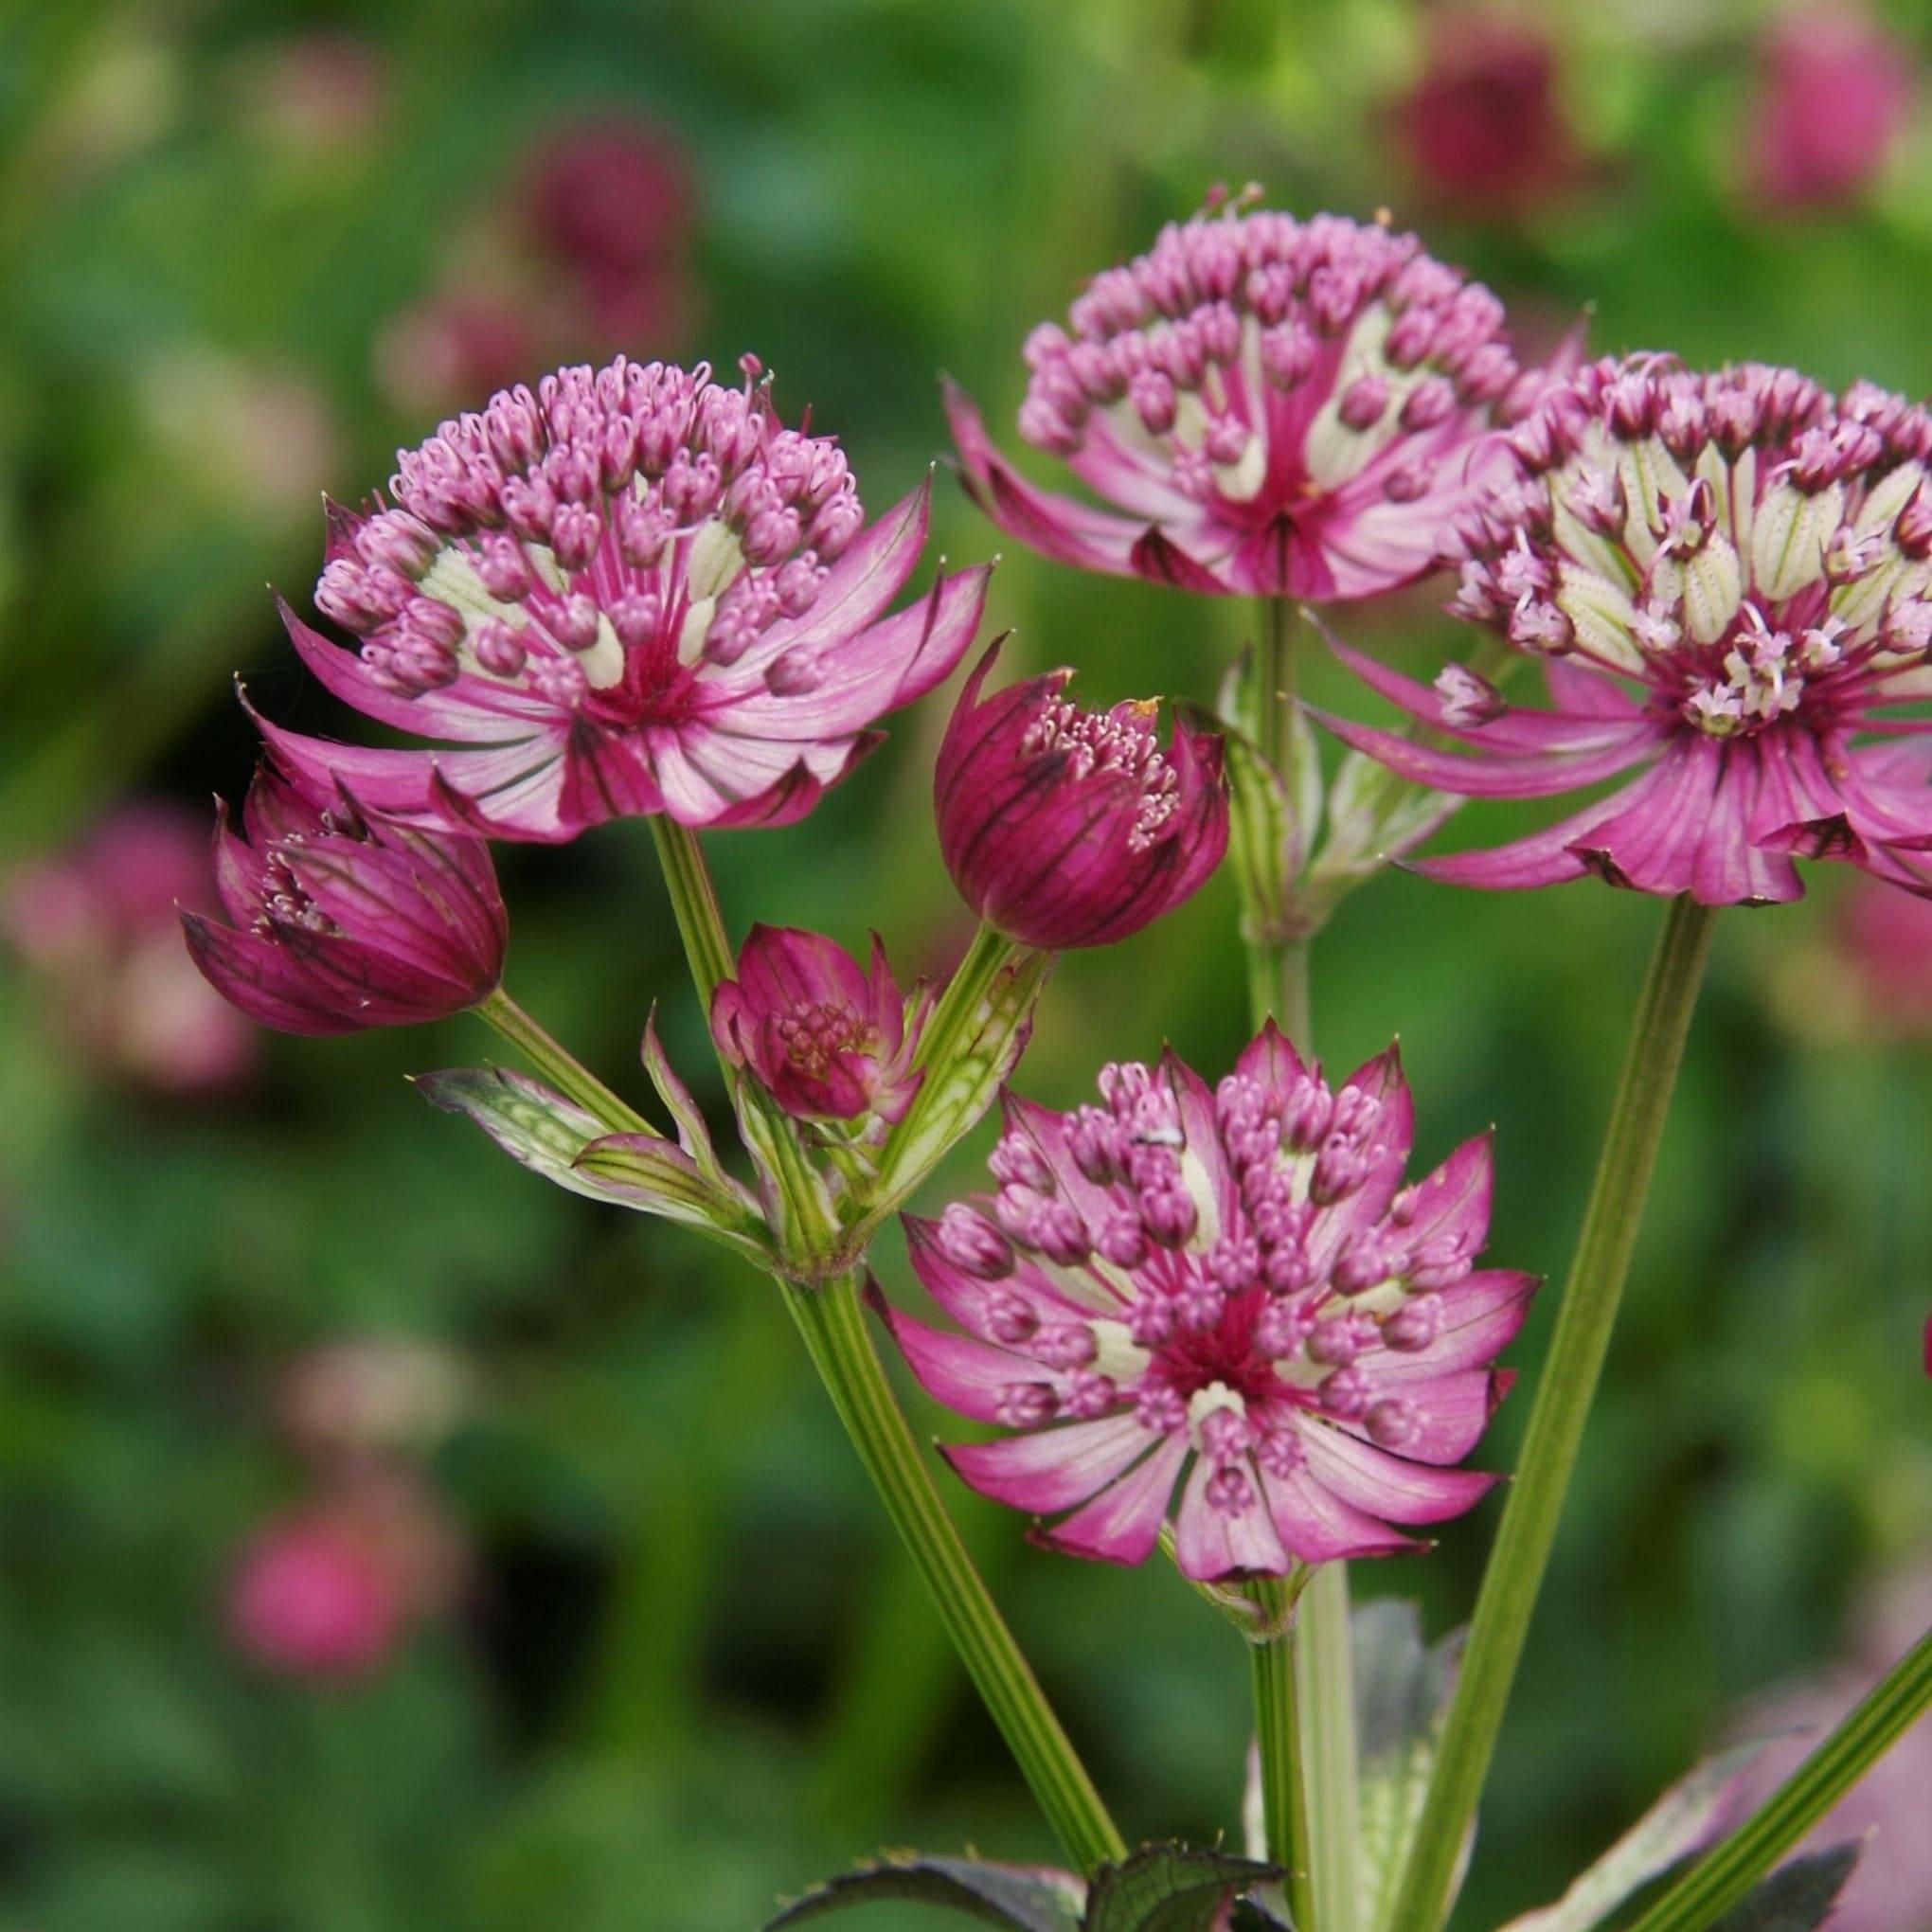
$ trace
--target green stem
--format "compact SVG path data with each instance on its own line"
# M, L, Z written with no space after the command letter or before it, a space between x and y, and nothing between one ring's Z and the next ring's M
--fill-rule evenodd
M1932 1704L1932 1630L1928 1630L1830 1735L1803 1762L1762 1808L1699 1862L1638 1920L1630 1932L1704 1932L1748 1891L1836 1802Z
M1287 767L1290 744L1289 728L1297 690L1300 620L1297 606L1285 598L1261 599L1261 621L1254 666L1256 745L1263 760L1288 782L1291 798L1295 790ZM1248 950L1250 1009L1257 1026L1271 1012L1290 1039L1303 1046L1311 1038L1309 937L1271 931L1249 941Z
M1002 969L1024 954L1024 948L983 921L930 1012L915 1051L914 1065L918 1070L933 1064L947 1064L956 1057L961 1040L976 1027L980 1011Z
M1284 1885L1291 1922L1298 1932L1323 1923L1315 1894L1315 1866L1311 1840L1311 1797L1304 1779L1304 1755L1297 1743L1299 1718L1297 1678L1297 1650L1282 1626L1291 1626L1291 1587L1285 1579L1268 1577L1250 1585L1251 1594L1271 1634L1250 1644L1250 1667L1261 1783L1265 1855L1288 1870Z
M595 1117L611 1131L621 1133L655 1132L647 1120L589 1072L499 985L473 1010L523 1055L556 1090Z
M781 1283L785 1298L845 1428L928 1589L955 1647L1052 1828L1082 1871L1125 1856L1125 1845L976 1570L925 1468L867 1333L855 1271L815 1288Z
M1685 896L1673 901L1650 964L1584 1220L1517 1463L1517 1470L1489 1564L1393 1923L1419 1932L1445 1922L1454 1879L1494 1745L1617 1315L1711 939L1714 913Z
M1264 1799L1268 1808L1271 1854L1296 1869L1289 1894L1297 1932L1356 1932L1359 1891L1358 1762L1347 1565L1336 1562L1318 1565L1306 1579L1293 1623L1271 1616L1261 1585L1255 1593L1264 1636L1254 1645L1253 1676ZM1298 682L1300 626L1297 607L1282 598L1262 600L1253 711L1259 750L1295 796L1297 789L1284 767L1290 753L1290 723ZM1258 1029L1272 1016L1300 1051L1312 1051L1310 937L1273 934L1250 941L1247 950L1251 1022ZM1288 1810L1293 1810L1297 1835L1282 1837Z
M648 818L703 1011L707 1017L717 984L733 975L733 959L714 886L695 832L660 813Z
M849 1436L928 1587L956 1648L1053 1829L1082 1870L1125 1855L1125 1847L1075 1751L990 1597L934 1486L865 1331L854 1271L811 1285L778 1277L779 1287ZM693 832L658 814L650 820L694 980L707 1011L716 985L733 970L721 910L701 848ZM839 1240L839 1231L821 1209L819 1187L794 1126L754 1082L742 1082L739 1093L754 1110L793 1221L820 1256ZM995 971L1007 943L981 932L967 960Z

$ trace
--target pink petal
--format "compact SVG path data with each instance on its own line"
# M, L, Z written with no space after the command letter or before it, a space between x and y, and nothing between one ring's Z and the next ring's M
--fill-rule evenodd
M1541 1284L1538 1277L1518 1271L1475 1270L1440 1292L1445 1315L1441 1331L1428 1349L1408 1352L1374 1348L1360 1358L1366 1369L1371 1371L1376 1386L1434 1379L1449 1372L1486 1366L1511 1342L1527 1317L1530 1299Z
M1034 1541L1072 1554L1134 1565L1146 1560L1157 1543L1173 1485L1190 1447L1183 1435L1165 1438L1157 1449L1057 1526L1035 1530Z
M1237 1515L1229 1515L1207 1501L1206 1488L1215 1474L1215 1465L1204 1457L1196 1458L1176 1515L1176 1561L1182 1574L1195 1581L1209 1582L1235 1576L1284 1574L1289 1566L1288 1555L1259 1486L1248 1508ZM1250 1461L1245 1472L1253 1484L1258 1475Z
M1624 771L1653 749L1654 734L1647 723L1623 728L1611 743L1593 752L1479 756L1444 753L1401 735L1358 724L1310 706L1308 713L1345 743L1414 782L1464 796L1537 797L1593 783Z
M938 1402L971 1419L991 1422L1000 1420L1001 1396L1014 1384L1042 1383L1056 1386L1061 1378L1028 1358L993 1345L936 1329L882 1301L876 1305L918 1382Z
M943 1444L940 1451L964 1480L975 1490L1011 1507L1038 1514L1050 1514L1088 1500L1145 1453L1155 1441L1131 1413L1092 1421L1068 1423L1010 1436L988 1443Z
M1310 1563L1391 1553L1416 1547L1414 1541L1333 1494L1304 1467L1286 1478L1261 1472L1262 1489L1282 1547L1299 1562Z
M1380 1519L1408 1525L1435 1523L1461 1515L1502 1478L1490 1472L1438 1468L1394 1455L1340 1431L1315 1425L1302 1430L1310 1474L1335 1497Z

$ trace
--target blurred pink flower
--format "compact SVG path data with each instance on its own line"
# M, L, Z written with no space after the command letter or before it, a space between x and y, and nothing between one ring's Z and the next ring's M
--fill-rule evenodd
M1307 220L1235 204L1165 228L1149 253L1097 276L1071 307L1068 328L1042 323L1025 345L1030 380L1018 422L1023 438L1064 462L1110 510L1034 488L994 448L970 398L948 383L948 411L968 487L995 524L1046 555L1092 570L1144 577L1197 591L1333 600L1378 595L1431 569L1447 528L1481 484L1508 472L1507 455L1493 424L1525 408L1541 380L1519 372L1497 297L1425 254L1418 239L1326 214Z
M1911 120L1917 78L1911 52L1892 32L1850 0L1825 0L1825 4L1798 7L1776 24L1764 42L1745 140L1750 187L1758 199L1774 208L1838 208L1856 200L1872 186Z
M259 1532L243 1552L229 1587L228 1627L235 1645L251 1660L274 1672L299 1676L350 1678L368 1674L389 1658L402 1631L404 1613L401 1594L377 1547L352 1522L324 1509L284 1516Z
M1840 859L1923 893L1932 842L1932 723L1898 710L1932 694L1932 416L1903 399L1860 383L1836 400L1793 370L1750 364L1706 375L1648 356L1594 364L1512 433L1516 476L1493 488L1460 524L1458 615L1496 628L1515 648L1543 657L1556 709L1517 706L1459 666L1424 688L1351 652L1340 653L1368 686L1469 753L1446 752L1393 733L1327 718L1338 737L1416 782L1464 796L1541 798L1644 768L1641 775L1546 830L1494 850L1420 862L1418 871L1488 888L1534 886L1596 873L1617 886L1716 903L1790 901L1803 892L1794 857Z
M1830 1932L1917 1932L1932 1923L1932 1834L1927 1834L1927 1798L1932 1792L1932 1720L1922 1720L1906 1731L1796 1849L1806 1852L1863 1838L1862 1854L1830 1918ZM1860 1609L1858 1640L1850 1657L1816 1675L1747 1704L1728 1727L1736 1736L1773 1738L1743 1776L1732 1805L1740 1820L1759 1807L1932 1621L1932 1568L1921 1567L1888 1579Z
M1559 197L1576 177L1577 154L1560 97L1556 46L1535 17L1456 9L1437 12L1430 21L1426 63L1415 85L1396 106L1393 124L1420 194L1492 217L1517 214Z
M1932 900L1889 890L1863 879L1855 881L1834 906L1835 946L1842 963L1850 967L1858 990L1864 1017L1874 1029L1892 1037L1932 1033Z
M1017 1433L944 1452L968 1484L1018 1509L1061 1519L1038 1539L1076 1554L1136 1564L1151 1554L1176 1494L1177 1562L1194 1579L1284 1573L1290 1565L1413 1547L1395 1525L1435 1523L1466 1512L1497 1478L1451 1467L1473 1449L1511 1378L1491 1365L1523 1322L1534 1278L1471 1266L1487 1235L1492 1181L1488 1137L1469 1141L1423 1181L1404 1187L1414 1109L1392 1047L1333 1089L1269 1026L1214 1091L1170 1052L1160 1065L1111 1064L1100 1076L1102 1103L1060 1115L1012 1097L990 1166L1000 1191L985 1204L956 1203L937 1224L906 1217L912 1258L922 1283L968 1333L945 1333L874 1300L927 1392L961 1414Z
M783 824L802 816L878 742L877 720L921 696L950 672L972 639L986 594L987 565L943 577L912 606L886 615L917 565L927 531L929 482L868 527L845 456L832 438L781 427L754 357L741 391L665 363L576 367L497 396L399 457L393 507L365 516L335 510L316 604L362 640L349 652L285 613L296 652L335 695L384 724L458 745L435 750L362 749L262 727L282 764L313 788L345 782L367 807L518 839L561 843L611 817L663 813L688 826Z
M455 403L509 385L528 367L634 349L673 349L689 331L697 300L689 257L697 189L684 148L671 131L642 119L613 116L546 130L517 160L505 183L459 238L435 285L385 329L375 349L378 379L394 402L410 412Z
M447 1612L464 1584L468 1555L433 1496L408 1469L368 1467L321 1492L317 1498L266 1523L245 1546L228 1582L227 1628L238 1650L262 1667L295 1676L347 1679L368 1675L390 1661L410 1626Z
M23 867L0 886L0 932L43 980L65 1031L89 1058L112 1072L161 1092L193 1096L242 1082L255 1068L259 1049L253 1031L198 975L181 950L176 907L206 908L217 903L206 826L195 814L169 801L142 799L118 807L69 850Z
M695 195L683 148L666 132L642 121L614 118L552 132L527 155L515 192L530 246L576 281L592 335L582 346L590 350L678 339L686 326L689 290L685 259Z
M876 934L868 970L828 938L805 930L755 924L739 954L735 977L718 985L711 1009L711 1029L720 1051L734 1064L746 1065L784 1110L798 1118L852 1120L868 1115L889 1123L901 1119L921 1085L909 1064L932 997L923 985L902 996Z
M1107 944L1125 938L1187 900L1209 878L1226 850L1229 807L1222 777L1223 741L1177 723L1166 752L1157 742L1155 701L1127 701L1103 713L1083 710L1064 695L1073 672L1060 669L981 698L981 687L998 653L997 643L982 658L961 691L936 762L935 801L942 856L958 891L979 917L1014 939L1046 951Z
M239 64L247 116L260 138L291 154L333 161L372 138L390 99L389 75L380 48L354 33L325 28L295 34L249 51Z
M325 807L263 764L243 803L244 839L227 829L224 807L217 829L218 886L230 925L187 911L181 915L189 952L210 984L243 1012L266 1026L299 1034L323 1035L441 1018L479 1004L499 983L509 924L486 843L471 834L427 832L364 815L345 792Z

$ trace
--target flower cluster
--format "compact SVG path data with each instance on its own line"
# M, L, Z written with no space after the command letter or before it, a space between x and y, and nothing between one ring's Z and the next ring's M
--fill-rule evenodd
M335 510L317 606L362 639L351 653L288 617L296 651L335 695L382 723L457 745L438 753L348 747L262 726L288 770L323 782L339 775L375 810L459 820L500 837L561 842L611 816L662 812L689 826L778 823L798 817L876 742L868 727L944 678L970 642L984 598L986 567L956 573L896 617L883 615L913 570L926 535L928 485L868 528L849 464L832 439L780 427L754 357L742 390L664 363L568 367L453 420L399 460L391 506L363 516Z
M1119 515L1032 488L996 453L971 401L949 386L951 422L970 487L991 517L1015 537L1065 563L1209 591L1327 600L1370 596L1422 576L1433 564L1441 532L1475 486L1506 462L1492 423L1525 407L1539 379L1520 375L1494 295L1427 255L1416 238L1323 214L1304 223L1284 213L1230 206L1167 227L1148 254L1097 276L1071 308L1067 328L1043 323L1026 344L1030 378L1018 426L1028 442L1059 457Z
M881 940L874 934L869 968L864 968L833 941L814 932L756 924L740 952L736 979L722 982L714 993L710 1014L713 1038L728 1064L748 1067L786 1112L801 1118L856 1120L868 1116L890 1124L903 1117L921 1083L910 1062L932 1000L922 982L907 997L900 994Z
M1543 832L1496 850L1425 862L1419 869L1469 885L1525 887L1597 872L1618 885L1716 903L1793 900L1802 891L1793 856L1844 858L1893 882L1925 890L1922 850L1932 844L1932 737L1920 720L1886 713L1932 694L1932 416L1863 383L1836 401L1798 372L1756 365L1695 374L1660 356L1597 363L1552 395L1510 437L1517 473L1460 522L1456 614L1498 628L1512 645L1544 657L1556 709L1513 707L1464 670L1427 689L1345 652L1362 678L1426 724L1475 748L1469 757L1330 719L1339 736L1417 781L1469 796L1544 796L1649 765L1634 782Z
M261 1024L304 1035L432 1020L474 1006L497 987L508 939L508 921L486 844L476 837L426 832L367 814L346 792L325 803L263 765L243 802L244 838L217 824L217 885L232 925L219 925L191 911L181 914L190 952L206 976L229 1001Z
M1176 1556L1194 1579L1285 1572L1290 1564L1399 1550L1411 1541L1390 1525L1434 1523L1470 1508L1494 1478L1448 1467L1472 1450L1507 1383L1490 1365L1523 1321L1533 1278L1471 1266L1488 1230L1492 1160L1486 1136L1468 1142L1423 1181L1403 1186L1414 1110L1393 1048L1333 1088L1269 1026L1215 1090L1176 1059L1104 1068L1099 1104L1063 1115L1014 1099L991 1165L997 1194L907 1226L919 1278L968 1333L949 1333L889 1309L885 1315L922 1386L949 1407L1018 1432L991 1443L950 1447L947 1457L974 1488L1037 1515L1065 1514L1042 1540L1079 1554L1136 1564L1151 1553L1177 1487Z
M980 689L998 653L995 644L968 677L936 763L935 800L942 857L962 897L983 920L1023 943L1052 950L1110 943L1128 936L1190 897L1210 876L1225 850L1229 828L1220 739L1177 724L1167 751L1157 742L1157 701L1128 701L1101 713L1082 710L1064 694L1074 673L1063 668L980 699Z

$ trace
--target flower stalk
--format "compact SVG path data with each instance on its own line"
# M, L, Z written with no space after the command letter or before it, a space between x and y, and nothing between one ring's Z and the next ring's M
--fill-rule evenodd
M1932 1704L1932 1630L1928 1630L1758 1811L1679 1880L1633 1927L1631 1932L1700 1932L1722 1918L1838 1800Z
M857 1270L814 1288L781 1282L787 1305L850 1440L928 1590L956 1649L1057 1836L1082 1871L1125 1856L1125 1844L989 1593L936 1489L866 1332Z
M1428 1795L1393 1923L1418 1928L1440 1926L1446 1918L1455 1874L1494 1745L1616 1319L1712 936L1714 911L1685 895L1673 901L1650 964L1584 1221L1519 1457L1517 1472L1485 1575Z
M473 1010L523 1055L557 1091L584 1109L615 1134L654 1133L648 1121L600 1082L499 985Z
M1266 1585L1255 1593L1261 1634L1253 1642L1252 1673L1269 1853L1291 1868L1291 1914L1301 1932L1354 1932L1359 1839L1356 1742L1347 1564L1336 1561L1314 1566L1290 1619L1270 1616ZM1302 792L1288 765L1297 753L1290 728L1297 698L1301 629L1299 611L1287 598L1261 599L1250 712L1263 766L1279 777L1284 796L1295 800ZM1272 1016L1305 1055L1312 1046L1311 933L1268 926L1251 906L1246 921L1251 1024L1261 1027ZM1284 882L1284 901L1296 882Z
M1125 1845L1074 1748L988 1592L929 1475L870 1343L859 1299L860 1270L848 1268L814 1279L776 1279L846 1432L928 1589L954 1645L1051 1827L1082 1871L1125 1855ZM658 814L650 820L696 987L706 1009L733 963L716 894L699 842L691 831ZM790 1240L803 1243L806 1252L786 1259L806 1263L838 1251L844 1241L793 1123L771 1103L756 1081L736 1081L742 1101L757 1112L760 1149L773 1159ZM920 1063L925 1065L974 1012L1011 952L1008 942L983 928L960 969L970 981L936 1011Z

